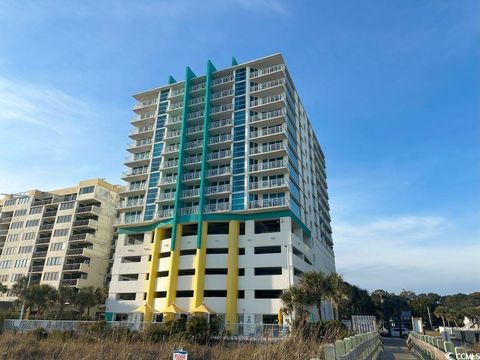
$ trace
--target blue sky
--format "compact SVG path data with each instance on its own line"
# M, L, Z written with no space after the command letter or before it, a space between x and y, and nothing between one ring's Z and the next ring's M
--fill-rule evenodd
M181 80L187 64L198 74L204 73L207 59L211 59L218 69L228 66L233 55L241 62L282 51L326 155L337 267L347 280L370 290L382 288L392 291L407 289L445 293L478 291L480 258L480 26L480 1L284 1L278 0L194 1L3 1L0 5L0 193L16 192L35 187L45 189L71 185L84 178L103 177L112 182L119 182L133 102L131 94L164 84L169 74Z

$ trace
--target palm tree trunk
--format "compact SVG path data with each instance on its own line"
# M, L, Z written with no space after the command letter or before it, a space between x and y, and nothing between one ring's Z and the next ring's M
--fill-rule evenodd
M444 316L440 317L442 318L443 326L443 327L447 326L445 324L445 320Z

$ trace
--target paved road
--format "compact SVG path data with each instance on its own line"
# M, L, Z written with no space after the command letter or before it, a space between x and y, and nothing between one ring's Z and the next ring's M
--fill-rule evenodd
M379 359L384 360L414 360L416 359L408 350L406 346L406 340L398 338L383 338L384 342L384 351Z

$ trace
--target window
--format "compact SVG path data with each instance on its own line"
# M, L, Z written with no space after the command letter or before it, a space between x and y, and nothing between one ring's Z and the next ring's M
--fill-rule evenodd
M259 268L255 268L254 271L256 276L269 275L281 275L282 273L282 267L257 267Z
M171 257L170 256L170 252L161 252L159 256L161 258Z
M47 257L46 265L51 266L56 265L60 265L62 262L62 258L60 257L49 257L48 259Z
M239 248L239 255L245 255L245 248Z
M59 210L64 210L73 209L75 205L75 202L71 201L73 202L68 202L60 204L60 206Z
M50 246L50 250L53 251L59 251L64 250L64 245L66 244L62 242L55 242L57 243L52 243Z
M228 222L213 222L208 224L208 233L209 235L222 234L228 234L229 232L229 226Z
M119 277L119 281L133 281L138 280L138 274L120 274Z
M29 202L30 201L30 197L23 197L18 199L18 204L25 204Z
M161 292L156 292L155 294L155 298L166 298L166 291L159 291Z
M161 272L157 272L157 277L168 277L168 273L170 272L166 271L159 271Z
M94 192L95 186L90 186L88 187L80 188L79 193L80 195L85 194L91 193Z
M254 253L257 254L264 254L281 253L281 246L263 246L259 247L255 247L254 249Z
M206 250L206 254L228 254L228 248L207 248Z
M189 225L184 225L182 231L182 236L188 236L197 235L198 231L198 224L187 224Z
M63 215L65 216L60 216L58 217L56 222L59 223L63 223L70 222L72 218L72 215Z
M53 234L53 237L67 236L69 231L69 229L65 228L67 229L56 229Z
M191 275L195 275L195 269L181 269L178 271L178 275L180 276Z
M181 250L180 252L180 256L187 255L195 255L196 253L196 249L184 249L186 250Z
M3 260L5 261L0 261L0 269L2 269L11 268L12 264L12 261L8 260Z
M19 236L19 234L9 234L6 239L6 241L17 241Z
M136 298L136 293L121 293L117 295L119 301L120 300L135 300Z
M243 268L239 268L238 271L238 276L245 276L245 269Z
M21 273L14 273L16 274L12 274L10 280L11 282L15 282L20 278L21 278L23 274Z
M294 275L298 277L302 276L303 275L303 271L300 270L294 267Z
M22 238L22 240L29 240L34 239L35 235L35 232L25 232L27 233L23 233Z
M245 298L245 291L243 290L238 290L238 298L243 299Z
M193 297L193 290L179 290L176 292L176 296L177 298L186 297Z
M33 248L33 246L20 246L18 250L18 254L23 254L32 252Z
M255 234L268 233L280 232L280 221L281 220L278 219L274 220L255 221Z
M278 298L281 296L282 292L282 290L255 290L254 295L255 298L258 299L273 299Z
M210 269L205 269L205 274L208 275L226 275L227 273L227 268L208 268Z
M13 229L17 229L22 227L23 225L23 221L18 221L20 222L12 222L10 228Z
M130 234L125 236L125 245L138 245L143 244L144 240L144 234Z
M8 274L2 274L4 275L0 275L0 283L4 283L8 281Z
M204 290L204 297L226 297L227 293L227 291L225 290Z
M14 212L14 216L22 216L26 215L27 211L27 209L20 209L22 210L17 210Z
M4 206L10 206L15 204L16 203L16 199L8 199L10 200L6 200L4 204Z
M45 272L43 275L43 280L48 281L53 281L58 280L59 272Z
M127 257L123 257L121 262L124 263L136 263L141 262L141 256L129 256Z
M43 207L41 206L39 207L35 207L31 208L29 213L30 215L35 214L37 214L42 213L43 209Z
M35 219L37 220L29 220L25 223L25 227L31 227L38 226L40 222L40 219Z
M28 261L29 263L28 259L18 259L20 260L15 260L15 266L13 267L18 268L24 268L28 266Z
M245 235L245 222L240 222L240 226L239 235Z
M16 247L7 247L9 248L4 248L3 254L6 255L10 255L14 254Z

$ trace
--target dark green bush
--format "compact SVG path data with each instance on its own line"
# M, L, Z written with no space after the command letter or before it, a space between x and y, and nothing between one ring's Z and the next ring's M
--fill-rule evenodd
M48 332L43 328L38 328L36 329L29 332L30 333L32 334L38 339L36 340L40 340L48 338Z
M186 325L186 330L188 335L192 338L194 342L201 343L205 343L208 337L209 333L209 325L207 320L204 316L198 315L190 317Z
M182 317L183 318L178 318L173 321L171 325L171 334L177 334L184 333L186 329L186 319Z
M144 339L147 341L151 342L158 343L162 341L167 337L169 336L171 328L171 323L158 323L156 324L151 324L147 326L144 330Z

